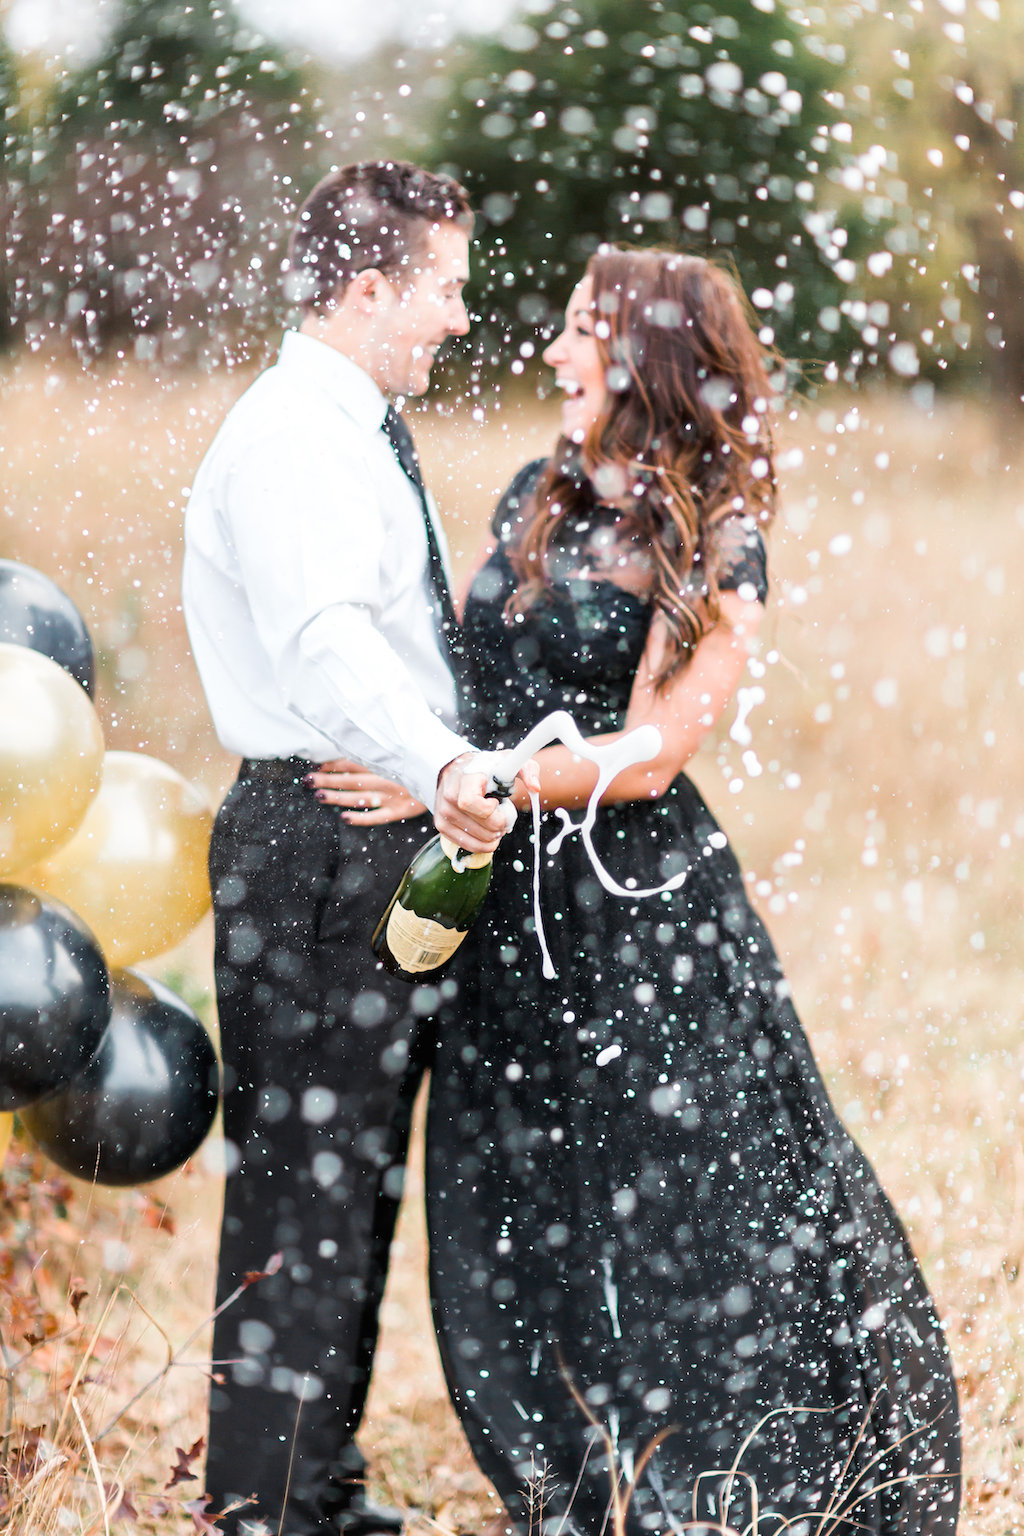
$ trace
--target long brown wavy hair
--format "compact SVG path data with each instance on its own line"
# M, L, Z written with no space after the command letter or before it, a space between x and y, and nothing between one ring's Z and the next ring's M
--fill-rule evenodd
M730 274L707 260L661 248L631 250L605 246L592 257L585 271L592 278L596 342L608 385L604 406L581 446L561 438L537 486L534 509L511 557L519 585L508 606L511 613L529 609L549 584L545 557L560 527L593 507L598 498L589 477L598 466L619 466L630 492L615 504L624 516L623 533L647 551L655 567L651 601L668 626L667 658L655 682L662 687L689 660L699 641L720 619L715 529L724 519L741 513L766 526L774 515L777 489L770 410L773 391L768 374L776 359L758 341L744 293Z

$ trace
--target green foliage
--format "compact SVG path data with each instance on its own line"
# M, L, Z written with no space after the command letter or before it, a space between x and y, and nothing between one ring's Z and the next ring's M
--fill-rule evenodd
M4 39L0 35L0 161L6 174L17 139L17 120L19 112L19 84L15 60Z
M54 94L40 134L42 149L35 176L40 261L31 323L37 334L70 332L87 356L132 339L143 356L217 355L241 329L258 330L278 309L284 235L299 197L295 178L308 179L314 112L300 70L243 23L227 0L125 0L102 57L68 77Z
M209 1030L216 1028L216 1017L213 997L209 986L197 976L195 970L179 962L155 967L159 979L182 999L200 1018Z
M22 114L20 84L14 57L0 34L0 351L9 345L14 331L14 306L12 256L18 238L27 145Z
M215 121L224 111L243 107L260 108L264 129L290 128L294 110L289 104L300 100L303 90L302 75L238 19L229 0L126 0L102 58L69 78L57 92L53 103L54 141L63 147L76 140L119 134L126 145L138 139L172 152L185 140Z
M584 262L601 241L668 242L733 259L748 290L758 289L781 347L800 357L831 352L836 341L817 318L843 291L831 267L840 254L823 225L817 237L807 230L821 168L832 159L828 125L834 115L825 97L839 72L824 44L783 5L766 0L665 3L660 0L561 0L507 26L498 39L480 42L454 73L435 117L434 158L465 178L481 210L486 259L476 304L509 334L524 338L561 308Z
M852 126L850 163L836 175L838 203L854 204L871 234L843 309L863 332L863 367L892 367L898 375L984 386L1002 400L1018 401L1024 393L1024 147L1019 129L1024 108L1024 13L1017 7L987 3L954 10L932 7L875 13L867 5L846 7L851 57L838 106Z

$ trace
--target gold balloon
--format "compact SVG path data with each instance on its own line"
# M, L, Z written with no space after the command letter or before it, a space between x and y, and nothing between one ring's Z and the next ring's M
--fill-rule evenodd
M68 672L45 655L23 646L0 643L0 878L16 872L63 844L80 824L99 787L104 749L102 729L87 694Z
M21 882L70 906L93 932L110 966L122 968L162 953L185 937L211 905L206 864L213 818L202 796L173 768L147 755L112 751L105 755L100 790L77 832L56 854L21 875Z
M13 1129L14 1117L12 1113L2 1113L0 1117L0 1167L2 1167L9 1149Z

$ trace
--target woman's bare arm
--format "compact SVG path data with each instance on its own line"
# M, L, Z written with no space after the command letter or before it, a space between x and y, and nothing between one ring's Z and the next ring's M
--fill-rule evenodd
M662 734L662 749L655 760L625 769L614 779L602 798L602 804L661 797L697 750L733 697L745 670L751 644L764 611L758 600L747 601L730 591L720 594L721 622L701 639L689 665L666 687L658 691L653 684L666 643L664 629L657 617L653 623L629 701L625 731L647 723L656 725ZM540 771L542 808L578 808L586 803L597 780L597 767L563 746L548 747L535 754ZM512 800L522 810L528 802L521 786L517 785ZM619 739L623 731L589 738L598 744Z

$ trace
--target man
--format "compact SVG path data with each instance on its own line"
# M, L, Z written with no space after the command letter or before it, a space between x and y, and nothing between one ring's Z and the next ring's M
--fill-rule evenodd
M214 1510L254 1493L258 1502L225 1523L241 1536L386 1533L401 1528L399 1515L367 1506L354 1434L365 1401L413 1094L423 1069L425 1021L438 1002L437 989L411 987L384 974L368 950L374 920L430 826L423 817L380 825L371 800L362 823L317 800L307 781L319 762L352 758L406 787L411 810L433 806L435 826L470 850L491 849L505 827L504 814L466 767L468 744L455 733L455 690L447 652L452 615L442 564L440 529L433 527L408 434L387 399L424 393L437 348L469 327L461 290L468 277L469 206L459 184L402 163L365 163L327 176L303 205L292 242L290 277L305 313L298 331L286 334L279 358L232 408L199 471L186 519L184 613L219 738L244 761L218 817L210 854L216 929L216 982L224 1064L224 1119L229 1161L218 1279L218 1305L278 1251L282 1267L244 1290L215 1322L207 1482Z

